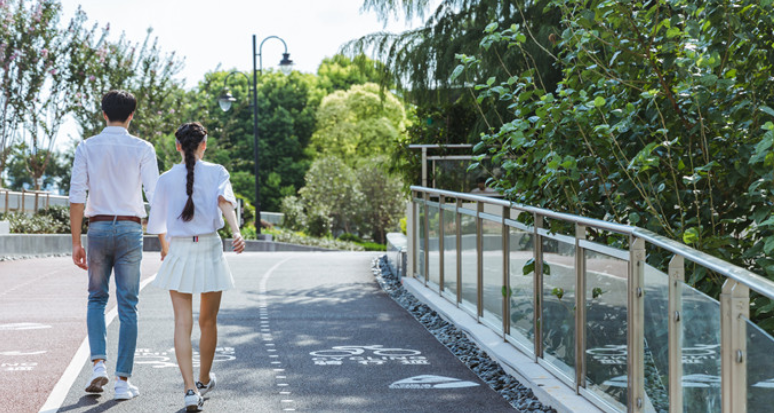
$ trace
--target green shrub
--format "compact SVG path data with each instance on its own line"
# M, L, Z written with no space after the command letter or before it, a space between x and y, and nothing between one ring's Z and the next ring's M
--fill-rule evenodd
M337 239L341 241L349 241L357 243L363 243L363 239L358 236L354 234L348 233L342 233Z
M387 249L386 245L372 242L361 242L357 244L361 246L367 251L386 251Z
M274 227L275 228L264 230L265 233L273 235L274 241L300 245L304 245L334 250L357 251L363 251L365 247L351 242L346 242L334 239L329 237L325 238L308 236L302 232L295 232L285 229Z
M29 215L17 212L6 214L3 219L9 221L10 227L10 232L14 234L64 234L69 233L69 223L65 225L48 215Z
M302 202L297 196L288 196L283 198L281 204L281 211L284 215L282 226L294 230L298 230L305 228L307 219Z

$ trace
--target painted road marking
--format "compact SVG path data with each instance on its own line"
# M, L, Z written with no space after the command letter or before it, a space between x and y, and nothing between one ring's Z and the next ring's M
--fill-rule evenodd
M26 352L18 351L8 351L4 352L0 352L0 356L18 356L35 355L44 354L47 352L45 351Z
M418 350L398 348L386 348L380 345L370 345L366 346L335 346L328 350L321 350L309 352L315 365L326 366L339 366L344 364L344 362L353 362L363 365L378 365L392 364L413 365L428 365L431 363Z
M50 328L53 326L44 324L36 323L11 323L7 324L0 324L0 331L15 331L24 330L45 329Z
M33 371L38 364L37 362L23 362L21 363L0 363L0 371L6 371L10 372L19 371Z
M404 379L393 383L388 387L391 389L455 389L480 386L479 384L471 381L464 381L459 379L447 377L430 375L422 375Z

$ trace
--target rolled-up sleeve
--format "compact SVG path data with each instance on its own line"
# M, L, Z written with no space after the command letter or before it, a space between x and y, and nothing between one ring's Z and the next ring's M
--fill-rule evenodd
M148 220L146 232L149 234L162 234L167 233L167 215L168 203L166 197L165 191L161 190L155 192L152 198L150 212ZM159 184L160 188L164 184Z
M84 142L81 142L76 149L71 174L69 198L70 204L74 203L85 204L87 196L88 184L88 174Z
M149 144L145 152L141 162L141 177L145 194L148 202L152 204L157 182L159 177L158 165L155 151L152 145Z
M225 168L221 167L220 175L218 181L218 201L221 196L232 205L233 208L236 208L237 204L230 181L230 174Z

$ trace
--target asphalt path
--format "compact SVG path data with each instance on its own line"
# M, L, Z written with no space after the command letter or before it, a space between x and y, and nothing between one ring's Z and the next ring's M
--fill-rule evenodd
M513 408L457 359L410 315L383 292L375 281L371 268L375 253L245 253L241 255L227 254L237 288L224 294L219 320L219 345L213 370L218 378L217 388L207 395L203 410L213 412L271 412L294 411L335 412L513 412ZM140 387L141 396L130 401L112 401L112 379L102 396L86 395L83 389L91 374L90 363L83 363L80 373L60 408L59 412L183 412L183 386L175 360L173 345L173 312L167 292L148 285L140 295L140 332L132 382ZM115 354L118 325L117 319L108 327L109 354ZM198 329L194 326L194 352L198 342ZM194 299L195 314L200 300Z
M87 275L85 271L75 267L70 257L30 259L0 262L0 385L1 393L0 412L16 413L37 412L41 407L71 361L86 336ZM155 274L160 262L158 253L145 253L142 268L143 280ZM112 294L106 311L115 308L115 298ZM111 277L111 293L116 290Z

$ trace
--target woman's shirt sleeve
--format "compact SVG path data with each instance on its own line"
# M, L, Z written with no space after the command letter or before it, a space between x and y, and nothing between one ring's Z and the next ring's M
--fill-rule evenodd
M221 196L232 205L233 208L236 208L237 204L230 181L230 174L225 168L221 166L220 175L218 181L218 203Z
M152 199L150 212L146 232L149 234L162 234L167 233L167 214L168 206L167 191L163 184L163 179L159 179L157 183L155 192Z

